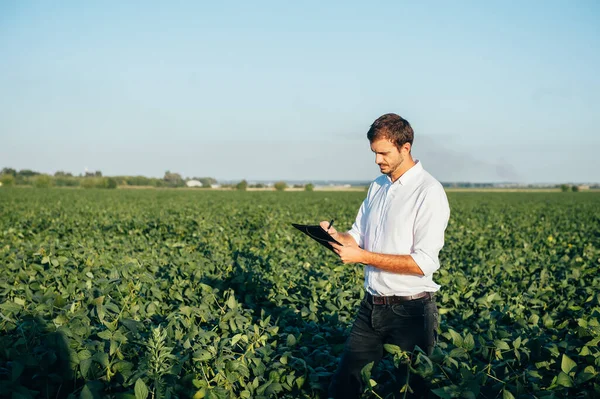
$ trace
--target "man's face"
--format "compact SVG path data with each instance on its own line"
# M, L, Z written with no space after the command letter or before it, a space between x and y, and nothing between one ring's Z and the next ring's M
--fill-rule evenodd
M375 162L380 168L381 173L386 174L391 177L396 170L400 167L404 160L404 156L392 142L387 139L383 138L374 141L370 144L371 150L376 154Z

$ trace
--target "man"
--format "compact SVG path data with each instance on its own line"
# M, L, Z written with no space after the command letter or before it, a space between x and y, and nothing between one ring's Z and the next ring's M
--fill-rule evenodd
M332 244L343 263L365 263L365 294L337 370L329 389L330 398L358 398L363 391L361 369L370 362L378 363L384 354L383 344L389 343L411 352L416 345L430 353L437 340L438 313L433 294L441 287L432 280L433 273L440 267L438 255L444 243L444 234L449 218L449 205L442 185L425 170L419 160L413 160L411 153L414 133L408 121L395 114L386 114L375 120L367 134L377 164L383 174L372 183L350 231L342 233L330 227L329 232L343 246ZM322 221L321 226L327 230L328 222Z

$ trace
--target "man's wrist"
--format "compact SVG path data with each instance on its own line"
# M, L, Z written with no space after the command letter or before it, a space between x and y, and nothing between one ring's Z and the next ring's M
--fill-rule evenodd
M371 253L368 251L361 248L360 250L361 252L361 259L360 263L366 264L370 264L371 263L371 259L370 257Z

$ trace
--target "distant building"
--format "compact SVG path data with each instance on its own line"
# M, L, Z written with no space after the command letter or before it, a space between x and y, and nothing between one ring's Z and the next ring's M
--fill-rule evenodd
M579 191L588 190L590 189L590 185L579 185L578 187Z
M186 182L186 186L189 187L203 187L203 185L200 181L196 180L190 180Z

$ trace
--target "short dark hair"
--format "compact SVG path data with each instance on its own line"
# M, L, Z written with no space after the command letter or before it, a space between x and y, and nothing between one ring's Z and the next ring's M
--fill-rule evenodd
M398 115L393 113L388 113L375 120L367 133L367 136L370 142L381 139L387 139L394 143L399 150L404 144L408 143L413 144L414 134L413 130L409 122Z

